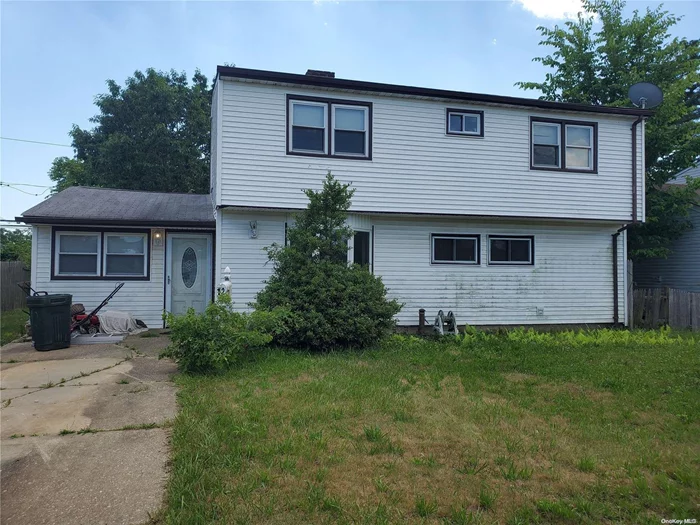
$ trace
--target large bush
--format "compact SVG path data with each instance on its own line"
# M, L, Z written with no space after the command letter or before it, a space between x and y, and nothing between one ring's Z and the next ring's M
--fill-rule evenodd
M366 268L348 263L348 241L354 233L346 224L347 214L353 193L349 186L339 183L329 172L321 191L306 190L309 206L296 217L296 223L287 230L287 246L274 245L267 249L269 257L274 266L274 272L257 298L256 308L262 312L284 307L290 314L283 319L283 328L274 337L282 345L320 350L354 347L363 347L375 342L393 329L395 324L393 318L401 309L400 303L386 298L387 291L380 278L371 274Z
M204 313L198 315L191 307L185 315L177 316L170 314L165 315L170 330L171 344L161 356L174 359L183 371L199 373L214 371L231 366L244 351L263 347L272 341L274 335L281 326L280 320L284 318L284 312L278 309L248 314L233 311L229 295L223 295L205 309Z

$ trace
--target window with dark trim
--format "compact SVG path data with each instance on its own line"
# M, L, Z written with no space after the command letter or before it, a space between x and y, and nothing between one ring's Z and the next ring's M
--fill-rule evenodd
M352 159L371 160L371 138L372 104L363 102L288 95L287 138L287 155L323 156Z
M538 170L550 170L597 173L597 123L531 117L531 153L530 168Z
M484 111L452 109L448 108L446 111L446 133L450 135L457 135L477 137L484 137L484 132L483 126L484 122Z
M480 260L480 235L439 234L431 234L431 263L436 264L479 264Z
M100 234L93 232L57 232L55 236L55 251L54 270L56 275L67 276L98 276L100 272Z
M369 267L371 260L370 253L371 237L369 231L355 231L353 242L353 263L359 265Z
M534 237L530 236L489 236L489 265L534 265Z
M52 263L51 280L67 279L78 280L148 280L150 276L150 230L138 230L128 231L112 229L97 230L91 229L57 228L52 229L52 250L51 257Z

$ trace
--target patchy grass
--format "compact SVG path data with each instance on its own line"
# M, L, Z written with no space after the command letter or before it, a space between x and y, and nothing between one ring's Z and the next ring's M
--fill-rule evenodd
M660 523L661 518L697 518L700 489L700 344L689 335L679 340L644 332L630 336L557 336L548 341L529 335L474 336L436 341L397 336L372 351L322 354L269 350L247 358L238 369L216 376L179 376L181 409L173 426L173 465L164 520L169 523L597 523L601 522Z
M4 345L24 335L25 331L25 324L28 319L28 315L21 309L16 309L0 313L0 345Z

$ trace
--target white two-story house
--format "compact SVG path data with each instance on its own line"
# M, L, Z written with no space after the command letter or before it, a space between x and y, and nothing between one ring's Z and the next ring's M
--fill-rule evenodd
M431 318L440 310L454 312L460 324L491 325L626 324L626 226L644 220L644 119L649 110L592 106L340 79L328 72L310 71L304 75L218 66L212 102L211 193L205 204L200 196L179 196L179 203L168 203L173 195L80 188L66 190L23 214L22 220L34 225L33 288L73 293L77 302L90 303L120 280L127 280L126 292L116 296L112 304L157 326L162 310L202 309L229 267L235 308L246 310L273 270L263 248L284 241L286 229L307 203L302 189L320 189L327 172L356 189L348 221L356 233L349 243L348 261L366 265L404 306L398 316L399 325L417 325L420 308ZM78 226L70 199L95 202L88 228ZM116 194L135 204L105 213L105 202Z

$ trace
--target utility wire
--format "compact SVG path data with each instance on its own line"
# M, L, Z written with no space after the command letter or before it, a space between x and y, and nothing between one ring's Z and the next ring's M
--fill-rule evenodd
M49 191L50 187L45 187L47 188L43 191L39 193L32 193L16 187L8 183L0 182L0 186L4 186L15 190L28 195L35 196L40 196L44 194L48 191Z
M50 188L51 186L42 185L38 185L22 183L8 182L4 181L4 182L0 181L1 184L19 186L24 186L40 188Z
M63 147L68 147L72 148L74 146L70 145L54 143L39 141L23 139L6 137L0 137L0 139L21 142L38 144Z

